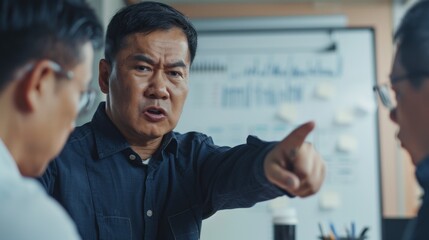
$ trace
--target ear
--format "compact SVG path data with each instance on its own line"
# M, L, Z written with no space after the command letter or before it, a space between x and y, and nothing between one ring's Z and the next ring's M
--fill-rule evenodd
M18 81L15 102L18 108L26 112L30 112L34 111L38 107L43 105L43 100L47 95L49 93L49 89L53 89L55 82L55 72L53 71L49 61L46 60L37 62L28 72L21 75L21 79L15 79Z
M109 80L112 69L112 68L111 64L106 61L108 60L102 59L101 59L99 63L99 85L101 90L104 94L108 94L109 90Z

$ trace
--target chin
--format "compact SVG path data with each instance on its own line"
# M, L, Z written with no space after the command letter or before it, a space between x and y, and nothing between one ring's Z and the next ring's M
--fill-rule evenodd
M20 172L22 176L29 177L37 177L41 176L45 172L47 165L47 164L42 165L44 166L39 166L23 167L19 167Z
M412 161L413 165L417 165L418 163L421 159L417 159L419 158L411 152L410 149L407 148L407 145L401 142L401 147L404 149L411 159L411 163Z
M143 134L149 136L153 138L157 138L162 137L166 134L171 131L169 128L162 127L164 128L158 127L156 127L154 128L141 131Z

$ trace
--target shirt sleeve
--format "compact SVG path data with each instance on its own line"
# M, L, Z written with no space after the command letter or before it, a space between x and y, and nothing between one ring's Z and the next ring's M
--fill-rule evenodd
M413 231L411 239L414 240L419 240L428 239L429 233L429 194L428 196L429 190L429 157L424 158L416 167L416 177L420 186L423 190L424 193L422 197L422 203L420 208L418 212L417 218L413 222L414 226L413 227Z
M266 155L278 142L266 142L252 136L248 136L247 143L232 148L228 147L221 147L214 145L212 139L208 137L200 145L200 149L197 151L199 156L199 169L198 178L205 208L205 215L208 216L221 209L228 209L235 208L250 207L259 202L272 199L287 193L268 181L265 175L263 165Z

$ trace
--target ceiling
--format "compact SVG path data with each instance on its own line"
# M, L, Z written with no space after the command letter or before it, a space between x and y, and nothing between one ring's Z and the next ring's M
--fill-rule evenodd
M197 4L204 3L372 3L397 2L405 2L408 0L157 0L164 3L172 4L187 3ZM123 0L127 3L135 3L143 0Z
M234 2L249 3L332 3L357 2L355 3L370 2L388 2L388 0L167 0L164 2L175 3L207 3L221 3L219 2L226 3Z

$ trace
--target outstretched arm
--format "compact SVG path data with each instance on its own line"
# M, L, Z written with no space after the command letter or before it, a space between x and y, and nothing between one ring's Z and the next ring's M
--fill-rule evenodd
M266 156L264 162L264 171L267 178L270 182L283 189L293 195L301 197L307 197L317 192L320 188L325 176L325 164L321 157L310 143L305 142L305 139L309 133L313 130L315 126L314 122L307 122L297 128L273 148Z

